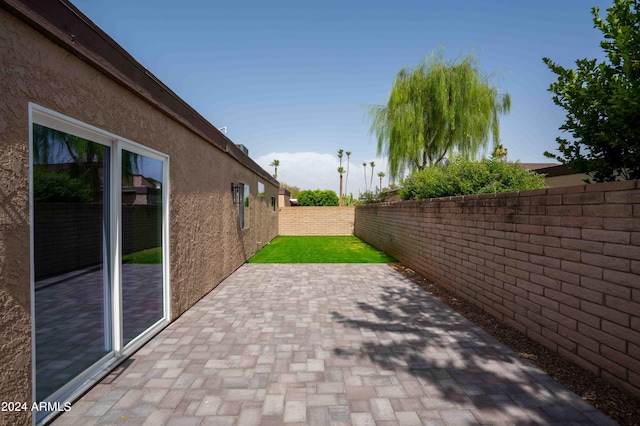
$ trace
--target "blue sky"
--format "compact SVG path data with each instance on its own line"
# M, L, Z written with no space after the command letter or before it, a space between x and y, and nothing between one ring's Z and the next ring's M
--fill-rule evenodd
M376 157L376 142L370 135L366 107L386 102L395 75L404 66L415 66L433 51L443 48L446 57L454 59L472 51L483 73L493 75L493 84L512 97L512 112L501 119L501 141L509 151L509 159L525 162L549 162L543 155L544 150L555 151L565 112L553 104L548 87L556 78L541 61L544 55L569 68L580 58L602 58L601 33L593 28L591 6L598 6L603 17L612 0L540 0L535 2L506 0L404 0L251 1L223 2L200 0L72 0L76 6L149 70L215 126L228 128L227 136L236 143L247 145L251 157L268 170L271 160L280 159L279 180L304 188L338 189L337 149L352 151L348 192L364 190L363 162L376 161L375 173L386 170L386 159Z

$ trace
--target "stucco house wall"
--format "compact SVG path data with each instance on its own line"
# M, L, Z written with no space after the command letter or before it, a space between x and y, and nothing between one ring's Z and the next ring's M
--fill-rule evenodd
M0 0L0 229L0 361L2 365L0 401L32 401L32 350L30 297L29 104L35 104L169 155L170 321L174 320L236 269L249 257L278 234L278 214L271 204L271 197L278 197L278 183L222 134L155 78L67 1L24 1ZM238 205L233 203L230 185L239 182L247 183L251 190L246 229L240 229L238 222ZM4 413L0 414L0 424L30 424L30 413ZM258 182L265 186L264 195L258 194Z

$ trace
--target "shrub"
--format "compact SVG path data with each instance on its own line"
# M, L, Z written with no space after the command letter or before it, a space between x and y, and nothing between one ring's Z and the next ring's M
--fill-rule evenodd
M339 206L339 200L337 195L334 191L330 190L321 190L317 189L315 190L305 190L301 191L298 195L298 204L301 206Z
M33 174L33 189L35 202L86 202L91 201L93 191L85 179L71 177L69 173L63 170L55 171L46 171L41 167L35 166Z
M400 198L405 199L422 199L461 195L506 192L545 188L545 181L543 176L522 167L516 162L509 162L502 159L493 158L480 160L467 160L460 158L455 158L443 165L437 165L413 173L403 181L403 187L400 191Z
M360 195L358 201L357 199L358 204L371 204L385 202L389 197L388 192L380 192L376 187L375 191L366 191Z

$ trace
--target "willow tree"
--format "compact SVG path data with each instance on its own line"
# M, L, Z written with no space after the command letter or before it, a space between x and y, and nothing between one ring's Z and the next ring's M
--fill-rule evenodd
M395 79L387 105L370 107L369 112L372 122L370 132L376 136L378 155L388 156L390 178L400 177L408 170L421 170L430 165L440 163L451 152L469 159L487 147L489 140L493 140L494 144L499 143L499 116L510 111L510 95L497 93L497 89L491 85L489 79L480 73L472 56L467 56L459 62L447 62L439 55L433 54L418 67L401 69Z
M103 178L105 158L109 156L105 146L80 137L33 123L33 141L34 183L34 195L38 200L75 201L101 201L103 190ZM142 156L122 149L122 170L123 184L131 184L133 175L138 173L142 162Z

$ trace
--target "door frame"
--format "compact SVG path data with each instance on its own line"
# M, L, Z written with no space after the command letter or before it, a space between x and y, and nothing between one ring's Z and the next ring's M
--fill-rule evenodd
M29 131L28 148L29 162L30 272L30 288L32 372L32 403L48 402L59 403L61 408L65 403L74 401L170 323L170 247L169 228L170 192L169 155L33 103L28 103ZM111 335L111 351L88 368L73 378L43 401L36 401L36 360L35 271L35 241L33 175L33 124L38 124L77 136L110 147L109 171L110 175L109 184L110 192L109 196L108 227L102 238L109 240L103 256L105 268L105 286L109 291L110 309L109 322L104 323ZM123 149L162 162L162 213L161 224L163 292L163 313L162 318L136 337L124 347L122 336L122 237L121 162ZM57 416L60 412L52 412L40 414L32 412L32 424L43 424Z

